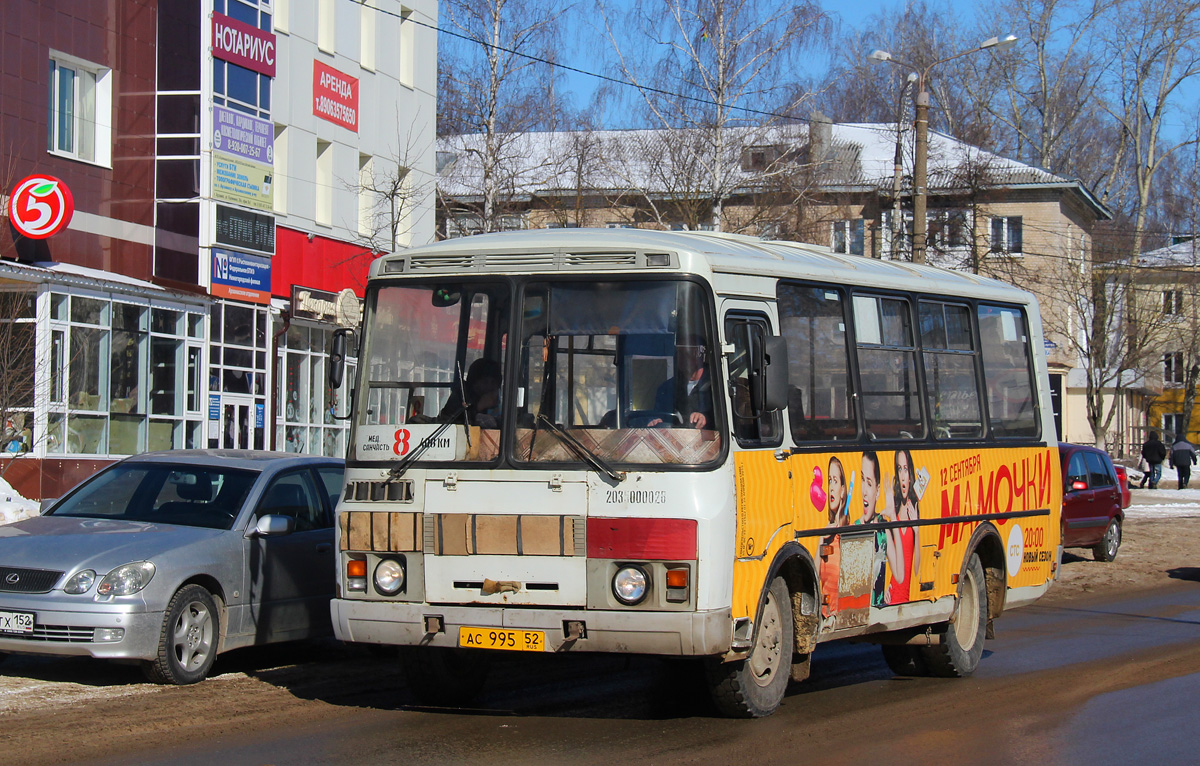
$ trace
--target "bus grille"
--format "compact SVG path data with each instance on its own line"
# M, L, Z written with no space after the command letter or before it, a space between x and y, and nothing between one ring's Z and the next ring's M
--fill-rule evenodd
M348 501L373 502L389 502L412 503L414 498L413 483L410 479L403 480L379 481L354 481L345 483L344 497Z

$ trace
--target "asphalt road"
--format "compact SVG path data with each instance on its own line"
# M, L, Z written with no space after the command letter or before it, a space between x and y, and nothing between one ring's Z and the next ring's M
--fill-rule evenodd
M793 687L780 710L767 720L731 721L713 716L693 665L644 658L503 656L474 709L418 708L394 662L355 648L319 643L233 653L219 660L216 677L193 688L167 689L139 684L136 670L77 660L9 660L30 682L88 672L96 688L125 690L66 708L0 713L0 745L16 763L75 762L126 764L446 764L797 763L844 764L1015 763L1062 764L1195 763L1200 756L1200 570L1177 570L1170 586L1128 597L1079 599L1018 609L999 620L979 671L969 679L893 678L875 646L844 643L822 645L814 659L812 679Z

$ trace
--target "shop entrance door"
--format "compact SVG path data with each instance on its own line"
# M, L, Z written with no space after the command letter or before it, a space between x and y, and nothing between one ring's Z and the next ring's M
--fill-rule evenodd
M253 449L253 439L255 432L255 401L253 397L224 394L222 398L221 439L221 447L227 449Z

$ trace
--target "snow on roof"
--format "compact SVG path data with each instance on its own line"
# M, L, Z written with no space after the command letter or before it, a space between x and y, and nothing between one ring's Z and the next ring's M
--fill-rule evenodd
M1183 267L1194 268L1200 265L1200 253L1195 239L1188 240L1141 254L1138 259L1138 265L1142 267Z
M688 191L689 181L697 192L712 184L706 176L704 187L694 181L707 174L708 159L716 150L717 131L684 131L648 130L536 132L504 135L495 140L504 192L520 197L586 190L673 195ZM726 177L723 185L730 190L763 183L763 169L747 169L748 150L767 149L766 163L821 164L820 185L868 189L892 187L897 140L902 143L906 176L911 174L912 128L894 123L828 124L827 147L813 149L808 122L775 126L731 128L723 132ZM1058 185L1076 188L1107 216L1107 211L1076 181L970 145L933 130L929 135L929 187L934 188L962 188L969 183L963 168L972 168L986 186ZM444 194L460 197L476 196L482 192L482 166L472 158L481 156L485 137L480 134L464 134L439 138L439 187Z

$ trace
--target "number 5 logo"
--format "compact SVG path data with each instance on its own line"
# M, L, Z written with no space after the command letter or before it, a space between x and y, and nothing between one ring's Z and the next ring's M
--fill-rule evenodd
M8 214L11 222L21 235L31 239L42 239L50 237L65 228L72 218L74 210L73 196L64 182L52 176L34 175L21 180L14 189L10 197Z

